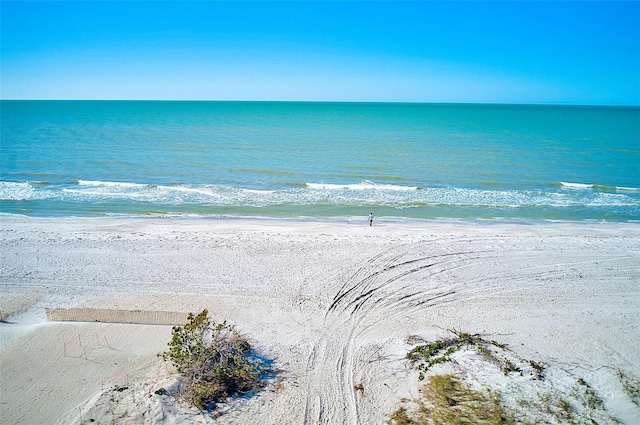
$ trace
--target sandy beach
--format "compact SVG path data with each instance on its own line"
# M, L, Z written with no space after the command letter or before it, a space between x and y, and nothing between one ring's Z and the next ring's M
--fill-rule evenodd
M570 398L576 381L587 383L604 403L599 423L638 424L640 407L625 389L621 376L638 383L640 372L640 225L624 223L558 223L518 224L506 222L468 223L433 221L406 223L377 219L371 228L365 219L351 222L168 218L110 219L35 219L5 216L1 217L0 330L0 422L4 424L187 424L191 423L266 424L383 424L399 406L419 397L422 384L405 359L413 341L440 338L455 330L481 334L508 347L508 356L545 365L545 380L531 378L530 370L508 376L483 364L471 354L462 352L442 370L456 370L470 382L499 388L507 398L532 400L540 393L559 392ZM226 320L247 336L260 355L272 360L276 374L263 391L220 407L213 417L200 414L155 391L175 385L175 373L157 355L166 349L171 336L171 325L47 321L46 309L85 308L189 313L207 309L214 320Z

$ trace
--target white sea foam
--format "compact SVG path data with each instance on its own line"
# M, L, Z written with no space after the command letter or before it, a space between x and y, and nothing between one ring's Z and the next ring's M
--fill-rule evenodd
M380 205L397 209L418 208L430 205L468 207L490 207L507 208L530 207L562 207L584 205L629 205L634 202L623 194L596 192L590 191L573 195L550 192L529 191L485 190L451 187L417 189L405 186L375 184L370 182L346 185L308 183L306 188L283 188L279 190L265 190L216 185L152 185L129 183L120 185L110 183L100 186L96 184L82 188L63 188L63 192L94 199L130 199L134 201L157 202L176 205L190 204L214 205L227 207L242 206L265 207L277 205L316 205L331 204L347 207Z
M37 192L29 182L12 182L0 181L0 199L5 200L10 200L14 201L25 200L33 199L37 197Z
M181 211L187 208L195 208L199 211L216 211L216 208L232 209L260 208L268 214L275 207L279 212L300 207L315 207L314 211L328 209L347 215L356 213L362 208L367 209L381 207L392 210L424 210L426 215L432 210L438 211L449 208L481 208L489 210L540 209L564 210L568 208L595 208L616 211L620 208L624 209L626 216L638 216L640 205L636 190L618 191L614 188L599 190L600 186L587 190L556 191L524 190L503 190L454 187L425 187L418 190L414 187L373 183L368 181L346 185L311 183L301 186L289 186L272 189L246 188L225 185L195 184L154 185L150 184L85 180L81 180L76 184L67 185L26 182L0 182L0 199L10 202L50 201L54 204L83 203L89 205L109 204L130 205L140 210L163 211L171 212L173 208L167 205L179 206ZM577 185L576 189L587 189L585 184L566 183L570 185ZM34 204L37 209L42 204Z
M268 195L276 192L273 190L261 190L238 188L227 186L199 185L184 185L180 184L172 186L168 185L152 185L132 183L127 183L119 184L110 182L104 187L117 187L133 189L147 190L150 192L156 193L158 197L166 196L171 193L175 194L194 195L204 195L205 198L213 197L219 199L228 198L234 195L239 196L242 194Z
M148 187L149 185L137 183L123 182L101 181L78 180L78 184L81 186L93 186L116 187L133 188L144 187Z
M155 197L151 196L147 193L141 192L124 191L104 190L95 190L79 189L63 188L62 193L70 194L77 198L84 198L96 200L105 199L128 199L138 201L154 201Z
M594 184L573 183L567 182L560 182L560 184L564 187L572 188L577 189L592 189L594 188Z
M563 187L575 189L593 189L607 191L619 191L636 192L640 191L640 188L633 187L615 186L610 186L595 184L572 183L566 182L560 182L561 186Z
M246 193L250 194L265 195L275 194L277 192L273 190L265 190L245 189L240 189L240 191Z
M369 181L365 181L355 184L335 184L313 183L306 183L306 186L311 189L338 190L373 190L396 191L410 191L419 189L415 186L405 186L389 184L379 184Z
M181 193L192 194L204 195L208 197L222 198L222 195L215 190L214 188L205 186L199 187L186 186L182 185L172 186L167 186L163 185L156 188L165 191L169 191Z

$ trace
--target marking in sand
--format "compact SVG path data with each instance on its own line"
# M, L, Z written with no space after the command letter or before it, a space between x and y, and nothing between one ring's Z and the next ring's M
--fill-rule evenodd
M112 349L105 335L91 334L79 334L71 340L63 342L64 357L84 358L86 363L88 360L87 349L94 349L107 348Z
M469 250L465 238L444 245L445 251L432 241L423 241L389 249L373 257L347 277L325 313L324 326L326 330L317 340L308 359L307 370L309 375L307 396L304 413L304 423L339 423L360 424L363 417L371 417L364 412L375 407L363 401L363 396L369 385L375 385L377 364L364 361L363 357L374 348L371 342L380 337L376 333L389 324L413 319L427 324L434 323L429 317L434 308L461 301L481 300L489 296L495 299L517 291L540 288L539 279L545 279L545 285L567 285L567 269L580 277L602 261L614 260L618 257L594 259L589 253L582 254L582 258L569 264L559 263L550 255L546 261L535 255L536 247L526 247L515 252L509 243L487 246L485 250ZM506 250L521 260L519 268L515 270L502 262ZM567 249L566 244L558 244L559 249ZM511 281L521 282L517 286L508 284Z
M359 397L363 397L371 374L372 363L356 360L356 354L366 349L365 334L379 326L381 321L388 321L436 305L452 301L456 293L455 284L446 288L438 287L433 277L444 272L482 262L482 253L460 252L437 254L430 252L429 244L423 242L392 249L376 255L356 271L344 283L325 314L325 328L332 330L339 328L340 332L327 332L316 343L308 361L308 368L310 377L304 417L304 423L342 423L360 423ZM333 334L339 334L339 338L329 338Z

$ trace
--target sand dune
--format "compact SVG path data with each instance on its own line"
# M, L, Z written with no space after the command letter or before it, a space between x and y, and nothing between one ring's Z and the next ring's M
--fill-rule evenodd
M509 347L509 355L546 364L546 381L538 382L525 375L508 377L462 352L450 366L476 384L481 381L503 389L508 396L531 398L535 391L570 391L572 382L581 378L597 391L607 409L600 419L632 424L640 415L640 409L624 390L619 375L640 379L640 227L636 224L515 224L503 223L471 224L439 222L405 223L379 221L371 228L366 222L336 223L306 221L174 219L36 219L2 217L2 266L0 307L6 321L0 324L2 379L0 421L5 424L141 423L252 423L363 424L384 423L403 400L417 398L422 384L403 358L412 346L406 342L411 335L431 339L449 335L448 328L483 334ZM45 308L69 307L178 312L198 312L206 307L213 318L232 322L265 357L273 360L278 373L263 392L220 407L213 417L199 414L154 391L175 386L175 375L156 355L167 348L171 326L76 322L46 322Z

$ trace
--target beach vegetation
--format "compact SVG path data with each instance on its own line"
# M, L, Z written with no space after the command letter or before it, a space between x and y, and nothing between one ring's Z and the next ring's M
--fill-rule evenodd
M635 378L630 376L626 374L620 370L617 370L617 375L622 385L624 391L630 399L636 406L640 407L640 379Z
M390 415L389 423L394 425L415 424L506 424L515 423L528 425L541 424L570 424L581 425L600 423L618 424L622 422L608 411L603 400L592 386L582 378L578 378L563 391L544 377L546 366L533 360L525 360L511 352L506 345L484 338L479 335L451 330L453 336L430 342L412 335L407 342L416 344L405 357L419 373L418 379L427 381L418 400L402 400L403 405ZM483 384L475 378L472 384L462 378L469 376L464 367L466 358L451 356L462 349L480 354L481 361L496 366L508 380L499 385L500 391L489 380ZM640 391L639 382L619 372L619 378L631 398L639 399ZM433 366L447 362L454 362L456 374L434 374ZM514 371L523 377L526 370L531 380L512 380L508 378ZM512 394L527 394L515 399ZM509 393L500 393L507 387Z
M251 393L263 387L265 377L271 372L268 363L256 355L247 339L232 326L225 321L218 323L210 319L206 309L197 315L189 314L186 325L173 327L169 350L160 355L164 360L172 363L180 373L183 381L181 394L200 410L212 410L217 403L223 402L231 396Z
M495 350L506 351L506 346L495 341L482 338L480 335L451 330L453 337L445 338L432 342L428 342L416 346L406 355L406 359L419 371L418 379L423 380L427 372L435 365L451 361L451 355L463 348L473 349L484 358L499 367L505 375L515 372L523 373L523 369L507 357L499 357ZM544 366L535 362L530 362L534 375L539 378L543 377ZM416 337L412 337L410 341L415 341Z
M506 377L507 376L512 372L517 372L522 373L522 369L515 364L514 362L507 358L505 358L504 357L502 365L503 364L502 370Z
M423 425L440 424L444 425L465 424L491 425L508 424L515 424L513 417L509 415L501 402L499 394L486 390L475 390L456 375L450 374L430 376L426 384L421 391L422 398L416 401L416 408L410 410L403 406L393 412L389 419L389 423L393 425Z
M533 360L529 360L529 363L532 369L534 378L539 379L544 379L544 376L545 366Z
M620 420L610 413L606 408L602 399L592 387L583 379L579 377L571 390L565 393L553 389L536 394L525 399L516 400L518 407L522 409L521 414L524 410L528 411L528 416L537 419L533 420L521 421L523 423L556 423L582 425L602 423L619 424Z
M576 390L575 392L577 397L581 399L585 407L593 410L597 409L604 410L605 408L603 400L599 397L597 393L582 377L577 380Z

